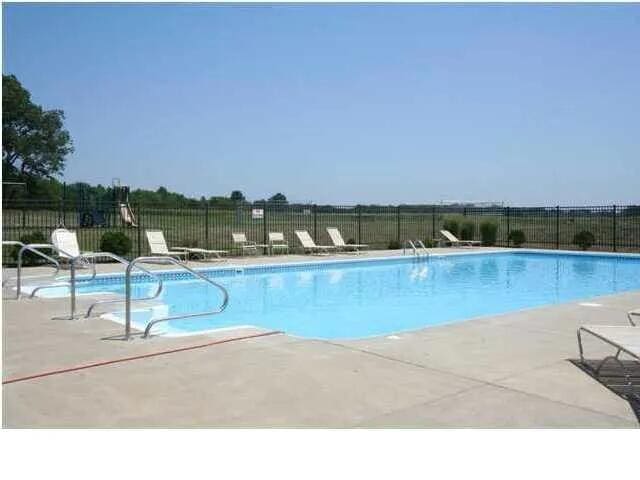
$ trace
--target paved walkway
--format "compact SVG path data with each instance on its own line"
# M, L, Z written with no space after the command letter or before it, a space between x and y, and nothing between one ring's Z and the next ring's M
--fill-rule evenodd
M628 403L569 361L577 357L576 328L582 324L626 325L625 311L640 306L640 291L588 300L597 307L574 303L522 311L385 337L355 341L308 340L281 334L227 341L236 337L265 333L253 329L220 332L214 335L125 341L113 339L122 333L122 326L99 318L70 321L50 319L53 314L63 314L69 306L67 299L5 300L3 304L3 382L35 374L195 346L202 347L112 363L5 384L3 388L3 425L7 427L212 427L235 426L362 427L638 427L638 420ZM587 356L598 359L612 350L587 338ZM287 261L308 261L310 257L290 256ZM283 261L282 257L262 258L261 262ZM113 270L114 266L100 265L101 271ZM389 255L385 252L371 252L370 256ZM244 259L232 263L256 261Z

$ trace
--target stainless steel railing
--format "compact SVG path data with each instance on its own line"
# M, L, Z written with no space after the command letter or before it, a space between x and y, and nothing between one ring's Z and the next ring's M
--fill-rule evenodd
M154 294L147 297L132 299L132 301L143 301L152 300L158 297L161 293L163 289L163 283L161 278L157 275L141 266L136 265L136 268L157 281L158 287ZM111 258L127 266L131 263L123 258L109 252L97 252L85 255L94 258L106 257ZM84 317L88 318L96 307L102 305L120 303L125 301L127 299L115 299L111 300L99 300L90 305Z
M403 255L407 254L406 253L406 248L410 246L413 252L413 255L418 255L416 246L412 240L405 240L403 244Z
M226 308L229 300L229 296L226 288L197 271L188 267L172 257L148 256L150 257L139 257L131 261L127 267L125 277L125 339L129 340L131 336L131 272L138 263L166 263L173 264L189 272L193 275L221 290L223 295L223 300L220 306L217 310L188 314L167 317L153 320L148 323L144 331L143 338L147 338L152 328L158 323L172 320L218 314L223 312Z
M418 248L419 246L422 250L425 256L429 257L429 252L424 244L422 240L417 240L415 243Z
M17 246L21 247L18 257L17 271L15 279L16 281L16 298L19 298L21 293L22 279L22 255L26 249L43 258L52 264L55 270L53 275L32 276L27 278L47 278L50 276L55 279L60 270L60 265L58 261L33 247L34 244L26 245L20 241L2 241L2 246ZM12 280L8 278L6 282L3 278L2 285L4 286L7 281Z
M429 255L429 252L423 242L420 240L413 241L408 239L403 242L403 255L405 255L407 247L411 248L414 256L420 256L420 249L428 259Z

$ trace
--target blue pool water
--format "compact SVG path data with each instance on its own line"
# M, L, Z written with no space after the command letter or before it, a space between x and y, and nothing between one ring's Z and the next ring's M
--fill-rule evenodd
M247 269L242 273L210 273L229 290L230 301L226 312L216 316L173 321L158 325L154 333L185 334L227 327L249 325L280 330L297 336L330 339L350 339L394 333L526 308L579 300L601 295L640 289L640 257L561 254L517 252L504 253L438 256L419 262L409 257L391 260L376 260L285 268ZM154 310L134 311L133 324L141 328L152 318L217 308L222 298L218 291L199 280L166 280L160 306ZM123 292L122 279L80 286L80 292ZM155 289L155 283L134 283L134 296L144 296ZM114 314L120 319L124 316L121 311Z

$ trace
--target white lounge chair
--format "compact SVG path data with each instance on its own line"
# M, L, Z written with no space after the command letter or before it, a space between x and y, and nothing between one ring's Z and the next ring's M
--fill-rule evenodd
M481 241L465 240L460 240L448 230L440 230L440 234L444 237L451 246L477 246L481 245Z
M265 249L269 248L269 245L259 244L255 242L247 240L245 233L240 232L238 233L232 233L234 245L241 249L242 255L244 255L246 251L254 254L258 254L258 248L262 248Z
M147 230L146 235L151 254L157 256L167 256L172 257L180 261L186 261L188 258L189 252L184 250L169 250L164 236L162 231L154 230Z
M578 329L577 333L580 357L581 362L585 365L582 341L582 333L588 333L617 349L616 354L606 357L600 361L597 367L592 369L597 375L606 362L612 360L624 367L624 365L619 359L619 355L623 352L640 361L640 327L636 326L610 326L595 325L591 326L582 326Z
M58 228L51 233L51 243L59 250L57 253L60 258L68 263L71 263L71 261L84 255L92 254L94 252L81 252L76 232L70 231L65 228ZM77 263L78 267L86 266L91 262L87 259L83 259Z
M280 250L288 254L289 249L289 245L285 240L283 232L269 232L268 237L269 248L270 254L277 250Z
M330 251L335 250L335 246L316 245L312 238L306 230L296 230L295 233L297 237L302 245L305 252L309 251L316 254L328 254Z
M349 244L345 242L340 232L337 228L328 226L326 230L332 242L337 249L341 251L345 251L358 254L360 253L360 249L368 248L368 244Z

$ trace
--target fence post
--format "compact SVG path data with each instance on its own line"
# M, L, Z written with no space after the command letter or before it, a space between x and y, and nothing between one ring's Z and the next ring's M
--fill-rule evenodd
M617 226L617 217L616 219L617 213L617 206L613 204L613 251L616 252L617 250L617 230L616 232Z
M357 205L357 240L356 244L361 244L361 205Z
M432 243L437 237L436 236L435 228L436 230L435 223L436 211L436 207L434 204L432 207L432 232L431 239Z
M205 248L209 248L210 247L209 242L209 208L208 201L205 201L204 207L205 221Z
M507 246L510 246L510 207L508 206L504 208L506 208L507 229Z
M313 234L314 242L317 242L317 205L313 203L312 207L313 223Z
M559 229L560 221L559 223L560 215L560 206L556 206L556 249L559 249L560 243L560 236Z
M138 257L143 255L142 254L141 238L142 224L142 207L139 203L137 206L138 217L137 238L137 253Z
M268 202L264 201L262 207L263 205L263 245L267 245L267 203Z
M62 205L62 222L66 229L66 182L63 183Z
M396 210L397 224L397 241L399 244L401 240L400 237L400 206L398 205Z

